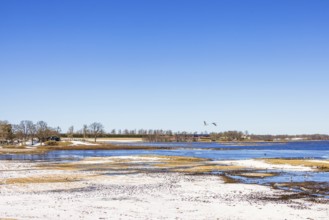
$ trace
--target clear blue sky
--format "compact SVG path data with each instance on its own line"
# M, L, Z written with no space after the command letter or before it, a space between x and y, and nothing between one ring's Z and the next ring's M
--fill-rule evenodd
M54 1L36 0L0 0L0 120L8 120L14 124L26 119L35 121L43 120L52 126L61 126L64 132L72 124L78 129L95 121L102 122L107 130L128 128L163 129L201 131L247 130L251 133L268 134L329 133L329 1L325 0L140 0L58 0ZM219 122L218 128L204 128L203 120Z

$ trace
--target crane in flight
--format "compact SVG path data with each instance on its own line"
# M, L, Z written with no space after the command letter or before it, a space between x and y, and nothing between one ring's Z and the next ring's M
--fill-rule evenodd
M205 120L204 122L204 126L208 126L209 125ZM215 126L217 126L217 123L215 122L210 123Z

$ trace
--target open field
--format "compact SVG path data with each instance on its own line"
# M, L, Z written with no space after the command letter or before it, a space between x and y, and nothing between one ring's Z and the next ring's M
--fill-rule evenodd
M144 140L141 138L129 138L131 137L119 138L114 137L112 138L97 138L96 143L112 142L115 143L128 143L137 142L141 142ZM94 139L92 138L86 138L85 141L92 143L94 143ZM68 141L72 140L69 138L62 138L62 140ZM73 138L76 140L83 140L80 138Z
M54 162L38 162L0 161L0 218L25 219L124 219L262 219L327 219L329 215L329 200L322 198L314 198L298 193L282 191L275 187L236 183L225 176L206 173L211 170L223 171L228 170L240 170L246 175L253 175L248 166L232 166L228 162L212 161L196 158L160 156L148 156L127 156L88 158L78 161L62 163Z
M139 146L119 145L103 143L97 143L97 144L86 142L78 142L78 144L72 144L72 142L66 141L64 142L58 142L58 145L52 146L4 146L0 147L0 154L40 154L56 150L145 150L170 149L169 147L159 146Z

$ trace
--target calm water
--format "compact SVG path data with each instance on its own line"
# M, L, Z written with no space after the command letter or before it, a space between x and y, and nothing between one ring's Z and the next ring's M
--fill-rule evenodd
M83 150L61 151L53 151L37 155L0 155L0 159L15 160L72 160L87 157L121 156L154 154L155 155L182 156L187 156L204 158L216 160L232 160L241 159L264 158L302 158L325 159L329 159L329 141L320 141L316 142L303 142L281 143L258 143L250 144L247 146L241 146L238 144L233 144L227 145L216 143L148 143L128 144L131 145L154 146L163 146L172 148L173 149L159 150Z

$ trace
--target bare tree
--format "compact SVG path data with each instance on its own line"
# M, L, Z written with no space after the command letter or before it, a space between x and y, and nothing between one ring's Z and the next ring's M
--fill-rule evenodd
M28 135L31 140L31 145L33 145L33 140L36 135L37 130L36 129L36 125L31 121L27 121L27 125Z
M102 124L98 122L95 122L89 125L89 129L91 133L94 138L94 142L96 142L97 138L98 137L104 132L104 128Z
M58 134L59 136L62 130L58 125L55 129Z
M84 140L85 140L88 134L88 127L85 123L85 125L83 125L83 136Z
M14 126L16 135L18 139L24 143L27 141L30 135L30 125L34 123L32 121L24 120L20 122L20 124Z
M67 133L67 137L71 139L72 141L74 134L74 126L70 126L68 129Z
M43 141L44 143L50 135L50 130L46 122L42 121L40 121L36 123L36 136L38 139L41 145L42 145Z

